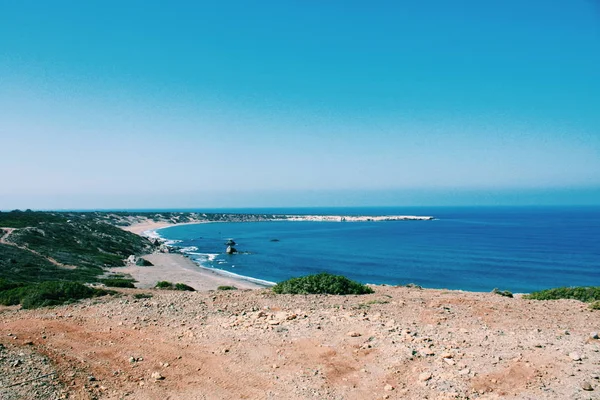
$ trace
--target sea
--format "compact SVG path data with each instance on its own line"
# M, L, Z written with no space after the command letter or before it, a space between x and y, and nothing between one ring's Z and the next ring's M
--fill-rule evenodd
M283 221L228 223L207 223L167 227L156 232L170 243L179 247L201 267L217 269L244 279L275 283L294 277L323 272L345 276L363 283L395 285L415 284L427 288L488 292L496 288L517 293L524 293L561 286L600 286L600 207L387 207L383 208L315 208L203 210L216 212L326 215L408 215L433 216L434 220L365 222L333 222ZM235 240L238 254L226 255L226 241Z

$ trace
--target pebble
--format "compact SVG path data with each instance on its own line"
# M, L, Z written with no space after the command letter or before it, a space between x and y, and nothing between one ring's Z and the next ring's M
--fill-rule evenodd
M360 337L361 335L361 334L357 332L352 331L347 333L347 336L352 337Z
M455 361L453 359L447 358L442 359L449 365L455 365Z
M419 380L424 382L430 380L432 378L432 374L429 372L424 372L420 374L418 378Z
M151 374L151 378L157 380L163 380L166 378L163 376L158 372L154 372Z
M599 335L598 332L592 332L590 335L591 339L599 339Z
M386 384L384 388L385 391L393 391L394 389L394 387L392 385L388 384Z
M593 387L592 386L589 382L586 381L582 383L582 389L586 391L593 391Z
M579 361L581 360L581 356L576 352L571 352L570 354L569 352L569 357L574 361Z

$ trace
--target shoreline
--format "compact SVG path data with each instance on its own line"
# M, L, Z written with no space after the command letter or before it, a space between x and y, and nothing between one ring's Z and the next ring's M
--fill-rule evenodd
M272 214L267 218L266 214L264 219L257 219L244 221L232 220L218 220L196 219L191 221L183 222L161 221L147 220L140 222L136 222L130 225L119 227L122 229L140 235L147 231L151 231L174 226L218 222L267 222L271 221L276 222L286 221L293 222L375 222L410 221L428 221L435 220L435 217L431 216L401 215L375 215L371 216L365 215L314 215L292 214Z
M203 266L182 254L178 253L166 253L157 252L140 256L154 264L150 266L129 265L108 269L114 273L128 274L137 281L136 287L142 289L154 288L157 282L165 280L174 283L183 283L192 287L198 291L216 290L220 286L233 286L239 289L263 289L274 285L273 283L254 278L234 274L227 271L208 268ZM165 240L156 233L158 229L182 225L209 223L205 221L199 221L180 223L148 221L120 228L143 237L159 240L168 247Z
M151 262L154 266L140 266L128 264L124 267L112 268L110 272L127 274L137 281L136 287L147 289L153 287L159 281L165 280L175 283L184 283L199 291L214 290L221 286L234 286L239 289L260 289L273 286L275 283L256 278L239 275L228 271L204 266L181 253L155 253L140 256ZM376 222L399 221L415 221L434 220L432 216L354 216L332 215L273 215L273 218L263 221L286 222ZM157 231L161 229L177 226L215 222L229 222L227 221L218 221L196 220L178 223L170 221L164 221L144 220L119 228L140 236L159 241L166 247L171 247L166 239L162 238Z

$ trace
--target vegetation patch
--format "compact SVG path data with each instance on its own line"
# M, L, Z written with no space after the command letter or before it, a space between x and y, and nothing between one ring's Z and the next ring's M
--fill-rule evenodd
M589 305L590 309L595 310L600 310L600 301L594 301Z
M226 286L219 286L218 285L217 290L225 291L230 290L237 290L237 287L233 286L228 286L224 285Z
M164 281L159 281L155 286L155 288L169 290L190 291L195 291L195 289L190 286L186 285L187 284L179 283L173 284L172 282Z
M326 273L324 273L295 278L290 279L279 283L271 289L278 294L322 294L345 295L353 294L357 295L374 293L372 289L365 285L351 280L343 276L339 276Z
M135 288L134 282L135 281L131 279L117 278L106 278L108 279L103 279L99 281L109 287L128 288Z
M14 305L21 304L22 308L27 309L49 306L54 306L74 302L81 299L103 296L112 293L106 290L91 288L80 283L72 282L44 282L36 284L24 285L19 286L9 289L0 291L0 304L7 305Z
M22 211L18 210L14 210L9 212L0 212L0 226L5 227L16 228L33 227L49 223L60 223L68 221L63 215L58 215L53 213L41 212L34 212L30 210Z
M153 295L148 293L137 293L132 296L136 299L148 299L153 297Z
M182 283L176 283L174 287L175 290L186 291L194 291L196 290L192 287Z
M547 300L570 299L578 300L584 302L594 302L600 300L600 287L561 287L559 288L549 289L536 292L523 296L525 299L540 300Z
M501 296L512 298L513 298L513 296L512 292L508 291L509 290L502 291L496 288L495 287L492 291L492 293L497 294Z
M143 258L138 258L136 262L136 265L139 266L152 266L155 265L151 262Z

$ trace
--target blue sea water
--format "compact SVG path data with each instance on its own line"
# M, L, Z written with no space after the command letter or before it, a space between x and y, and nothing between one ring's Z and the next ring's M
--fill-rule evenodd
M158 230L162 238L178 241L177 245L187 248L189 256L203 266L220 269L243 276L274 282L282 281L291 277L321 272L340 274L365 283L386 284L392 285L414 283L425 287L485 291L495 288L521 293L559 286L600 285L600 207L552 207L406 208L276 209L253 209L225 210L242 213L266 213L344 215L431 215L437 219L430 221L353 222L285 222L212 223L177 226ZM225 241L232 237L243 254L226 255Z

